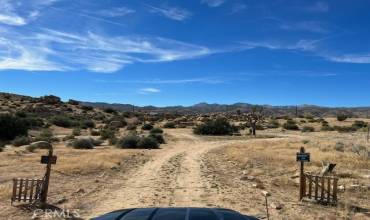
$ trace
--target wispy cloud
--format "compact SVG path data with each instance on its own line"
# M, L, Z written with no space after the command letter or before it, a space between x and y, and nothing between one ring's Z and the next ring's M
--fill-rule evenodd
M231 12L231 14L235 14L240 12L246 9L247 9L247 5L242 3L236 3L232 6L230 14Z
M0 54L0 69L41 70L61 70L85 69L96 72L115 72L127 65L139 62L143 63L152 62L168 62L172 61L197 58L203 56L209 55L215 52L209 48L170 39L158 37L128 36L111 37L100 35L90 32L83 34L76 34L46 29L44 29L36 33L20 34L13 32L3 32L0 46L3 50Z
M194 83L213 84L217 84L224 83L224 80L216 78L191 78L187 79L158 79L138 80L116 80L112 81L106 80L94 80L95 82L100 83L113 83L132 84L189 84Z
M315 2L314 5L307 7L306 10L313 12L321 12L319 13L328 12L330 9L329 4L327 2L321 1L317 1L319 2Z
M326 28L322 22L314 21L303 21L301 22L295 22L297 23L288 22L290 23L286 22L282 23L279 27L282 29L286 30L305 31L320 33L329 33L330 31Z
M185 9L176 7L157 7L150 5L146 5L150 10L150 12L155 13L173 20L182 21L192 16L192 13L189 11Z
M263 48L271 50L296 50L310 53L313 55L324 58L324 59L335 62L343 63L366 64L370 64L370 53L360 54L343 54L339 55L334 52L323 51L320 46L320 43L332 37L326 37L321 39L311 40L307 40L303 39L298 41L294 43L283 43L275 41L260 41L262 42L254 41L246 41L240 42L242 48L247 49Z
M312 40L307 40L303 39L293 43L284 43L276 41L244 41L240 42L242 46L246 49L263 48L264 48L272 50L297 50L308 51L312 51L316 49L318 43L324 39Z
M210 7L218 7L225 3L227 1L225 0L201 0L201 3L206 4Z
M327 55L326 58L331 61L343 63L349 63L366 64L370 64L370 54L350 54L348 55Z
M143 88L139 90L139 93L142 94L147 94L160 93L161 91L159 89L155 88Z
M120 17L125 16L129 14L135 13L136 11L130 8L126 7L117 7L119 8L114 8L102 10L98 11L97 14L100 15L107 17Z
M40 15L39 11L43 7L50 5L58 0L37 0L31 1L9 0L0 0L0 23L13 26L20 26L25 25L29 22L35 19Z

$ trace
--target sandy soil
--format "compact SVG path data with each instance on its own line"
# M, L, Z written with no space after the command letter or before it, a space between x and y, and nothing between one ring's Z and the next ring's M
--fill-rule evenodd
M115 190L110 191L109 196L94 208L89 217L96 216L103 213L121 208L161 206L169 206L173 207L190 206L198 207L217 206L223 207L223 203L211 191L211 183L204 177L201 169L203 165L203 155L213 149L231 144L244 142L240 140L208 141L200 137L193 135L189 129L169 129L165 132L177 141L163 146L151 159L151 160L137 170L126 180L122 182L122 186Z
M185 206L200 207L220 207L233 209L249 215L265 218L265 205L261 190L267 190L272 193L269 203L282 204L283 208L279 210L270 207L271 219L336 219L330 217L343 216L341 208L297 202L298 187L295 180L289 178L298 171L293 155L305 139L311 141L305 146L316 155L320 155L320 159L340 159L341 164L355 161L353 154L321 150L315 146L326 146L323 138L336 140L332 134L304 134L300 132L286 133L264 131L260 138L240 137L205 137L193 135L191 129L165 129L167 144L162 145L160 150L120 150L108 145L89 151L73 150L60 145L56 149L60 162L54 168L50 193L50 202L54 205L71 209L77 209L81 217L85 219L123 208L160 206L165 207L181 207ZM33 162L43 153L29 154L8 151L0 154L0 172L0 186L10 186L10 179L17 176L27 177L43 172L41 167ZM6 219L29 219L33 212L25 211L19 212L19 207L9 207L8 194L0 191L0 207L3 212L0 217ZM349 195L356 198L356 206L368 211L367 204L369 191ZM366 175L369 171L367 160L358 161L345 168L348 170L362 167ZM309 169L319 168L320 164L317 159ZM362 178L362 182L369 185L369 180ZM357 137L348 136L348 141L353 140ZM10 188L3 187L3 192L8 192ZM357 182L359 173L353 174ZM283 150L287 155L278 155ZM276 137L267 139L267 135ZM31 166L32 173L27 173ZM30 166L19 166L26 163ZM16 171L9 174L10 169ZM248 179L248 175L255 179Z

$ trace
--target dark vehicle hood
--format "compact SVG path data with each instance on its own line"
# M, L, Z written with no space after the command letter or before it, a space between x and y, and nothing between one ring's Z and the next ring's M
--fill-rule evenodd
M91 220L257 220L257 218L243 215L235 211L227 209L209 208L139 208L135 209L125 209L108 213L99 217L94 218Z

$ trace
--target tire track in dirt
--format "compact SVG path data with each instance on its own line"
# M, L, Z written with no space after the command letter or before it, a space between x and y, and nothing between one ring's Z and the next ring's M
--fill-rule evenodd
M209 181L209 179L204 177L202 169L203 165L203 156L210 150L230 144L237 143L241 143L248 140L232 140L208 141L200 137L193 135L189 129L172 129L165 132L177 140L165 145L154 154L153 158L133 172L131 176L122 181L121 187L112 190L109 194L104 196L105 200L93 207L89 217L97 216L107 212L123 208L146 207L160 206L161 207L172 207L191 206L196 207L215 206L215 204L223 205L219 198L213 194L212 185Z

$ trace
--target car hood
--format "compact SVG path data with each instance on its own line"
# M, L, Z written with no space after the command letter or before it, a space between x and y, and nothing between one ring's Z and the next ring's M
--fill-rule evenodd
M108 213L99 217L94 218L91 220L256 220L257 218L250 216L246 216L239 213L235 211L227 209L211 208L138 208L134 209L125 209Z

